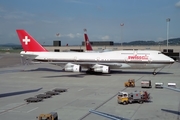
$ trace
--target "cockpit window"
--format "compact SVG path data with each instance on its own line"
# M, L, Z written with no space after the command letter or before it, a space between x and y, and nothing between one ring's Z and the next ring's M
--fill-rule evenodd
M158 54L163 54L160 52L158 52Z

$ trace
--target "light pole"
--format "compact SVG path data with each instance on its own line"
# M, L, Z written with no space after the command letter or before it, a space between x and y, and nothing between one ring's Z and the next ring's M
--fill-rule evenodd
M168 18L166 19L167 25L167 53L168 51L168 45L169 33L169 28L170 18Z
M120 43L121 41L121 45L122 47L123 39L123 29L124 23L122 23L120 24L121 30L121 40Z

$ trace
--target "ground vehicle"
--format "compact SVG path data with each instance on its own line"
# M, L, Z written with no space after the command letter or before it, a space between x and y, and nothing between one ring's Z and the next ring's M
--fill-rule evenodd
M155 88L163 88L164 83L155 83Z
M31 97L24 100L27 102L39 102L43 100L42 98Z
M58 116L57 112L52 112L48 114L40 114L38 117L37 116L38 120L58 120Z
M40 94L35 96L38 98L42 98L43 99L50 98L52 96L49 94Z
M132 103L137 102L141 104L144 102L145 102L149 101L150 97L150 93L149 93L146 91L135 91L130 93L126 92L119 92L118 95L118 103L120 104L124 104L125 105L129 103L131 104Z
M141 83L141 88L152 88L151 81L152 80L142 80Z
M124 83L124 86L127 87L135 87L135 80L133 79L129 79L128 81Z
M52 90L55 92L67 92L67 89L59 88L57 88Z
M118 103L121 104L121 103L125 105L125 104L129 103L128 94L127 92L119 92L118 95Z
M176 83L168 83L168 87L176 88Z
M142 98L143 102L148 102L152 97L149 95L151 94L146 91L140 91L141 95L141 100Z
M59 95L59 92L49 91L48 91L44 94L49 95Z

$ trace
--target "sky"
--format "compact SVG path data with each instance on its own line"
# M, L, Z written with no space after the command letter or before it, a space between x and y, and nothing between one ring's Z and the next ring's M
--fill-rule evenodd
M166 19L170 17L169 28L169 38L175 38L180 37L180 0L0 0L0 44L13 43L20 44L19 40L16 33L16 29L24 29L33 36L36 40L42 44L48 45L52 45L54 40L61 40L62 45L80 45L84 39L84 29L87 29L87 33L90 41L114 41L115 43L122 42L128 42L138 40L143 40L147 41L149 40L160 41L166 39L167 31L167 24ZM120 26L120 24L124 24L124 26ZM59 36L55 35L59 33Z

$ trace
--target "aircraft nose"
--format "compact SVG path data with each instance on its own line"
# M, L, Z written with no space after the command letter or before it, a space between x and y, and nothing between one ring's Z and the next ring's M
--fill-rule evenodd
M175 62L174 59L170 58L170 63L173 64Z

